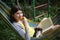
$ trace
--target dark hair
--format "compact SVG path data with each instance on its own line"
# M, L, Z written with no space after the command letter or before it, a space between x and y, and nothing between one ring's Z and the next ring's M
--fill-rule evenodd
M11 8L11 16L10 14L11 22L17 21L16 20L12 15L14 15L18 10L22 10L21 9L18 5L13 5Z
M17 5L13 5L11 8L11 14L13 14L17 12L19 10L23 10Z

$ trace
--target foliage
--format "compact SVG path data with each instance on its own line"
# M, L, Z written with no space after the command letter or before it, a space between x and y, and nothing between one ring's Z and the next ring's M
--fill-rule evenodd
M16 35L18 34L16 33L12 30L11 29L2 19L0 16L0 40L21 40L23 39L19 37L21 36Z
M30 19L33 19L34 16L32 6L32 0L19 0L19 3L23 11L25 16ZM59 6L59 0L53 0L55 1L50 0L50 14L51 18L53 16L55 16ZM36 12L36 16L43 14L41 13L46 13L46 10L48 13L48 4L46 8L45 6L37 9L36 10L35 14ZM35 7L42 4L42 5L49 2L47 1L49 0L35 0ZM16 4L16 0L5 0L7 1L3 0L1 1L3 1L9 6L11 7L15 2ZM57 4L58 4L58 5L57 6ZM42 8L42 9L41 10L41 8ZM47 15L48 15L48 14L47 13ZM28 16L27 17L27 15L28 15ZM43 18L44 18L44 17L43 16Z

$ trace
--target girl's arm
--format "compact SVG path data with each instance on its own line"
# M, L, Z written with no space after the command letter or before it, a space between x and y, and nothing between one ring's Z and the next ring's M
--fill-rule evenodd
M24 17L24 22L23 22L25 27L26 35L25 33L26 40L30 40L30 35L29 31L28 24L26 17Z
M30 38L28 30L26 28L26 32L21 28L20 24L16 23L13 23L14 26L13 26L16 31L26 40L30 40Z

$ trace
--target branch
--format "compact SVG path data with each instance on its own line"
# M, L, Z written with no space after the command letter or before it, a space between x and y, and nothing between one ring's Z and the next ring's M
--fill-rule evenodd
M47 5L47 3L45 4L43 4L35 7L35 8L39 8Z
M48 13L44 13L42 14L35 17L36 18L38 18L47 14Z

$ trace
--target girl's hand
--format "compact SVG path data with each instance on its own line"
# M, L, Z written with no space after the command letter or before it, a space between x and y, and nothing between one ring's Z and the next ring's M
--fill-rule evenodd
M26 17L24 17L24 21L27 21Z
M25 18L24 16L23 22L26 27L27 21L26 16Z

